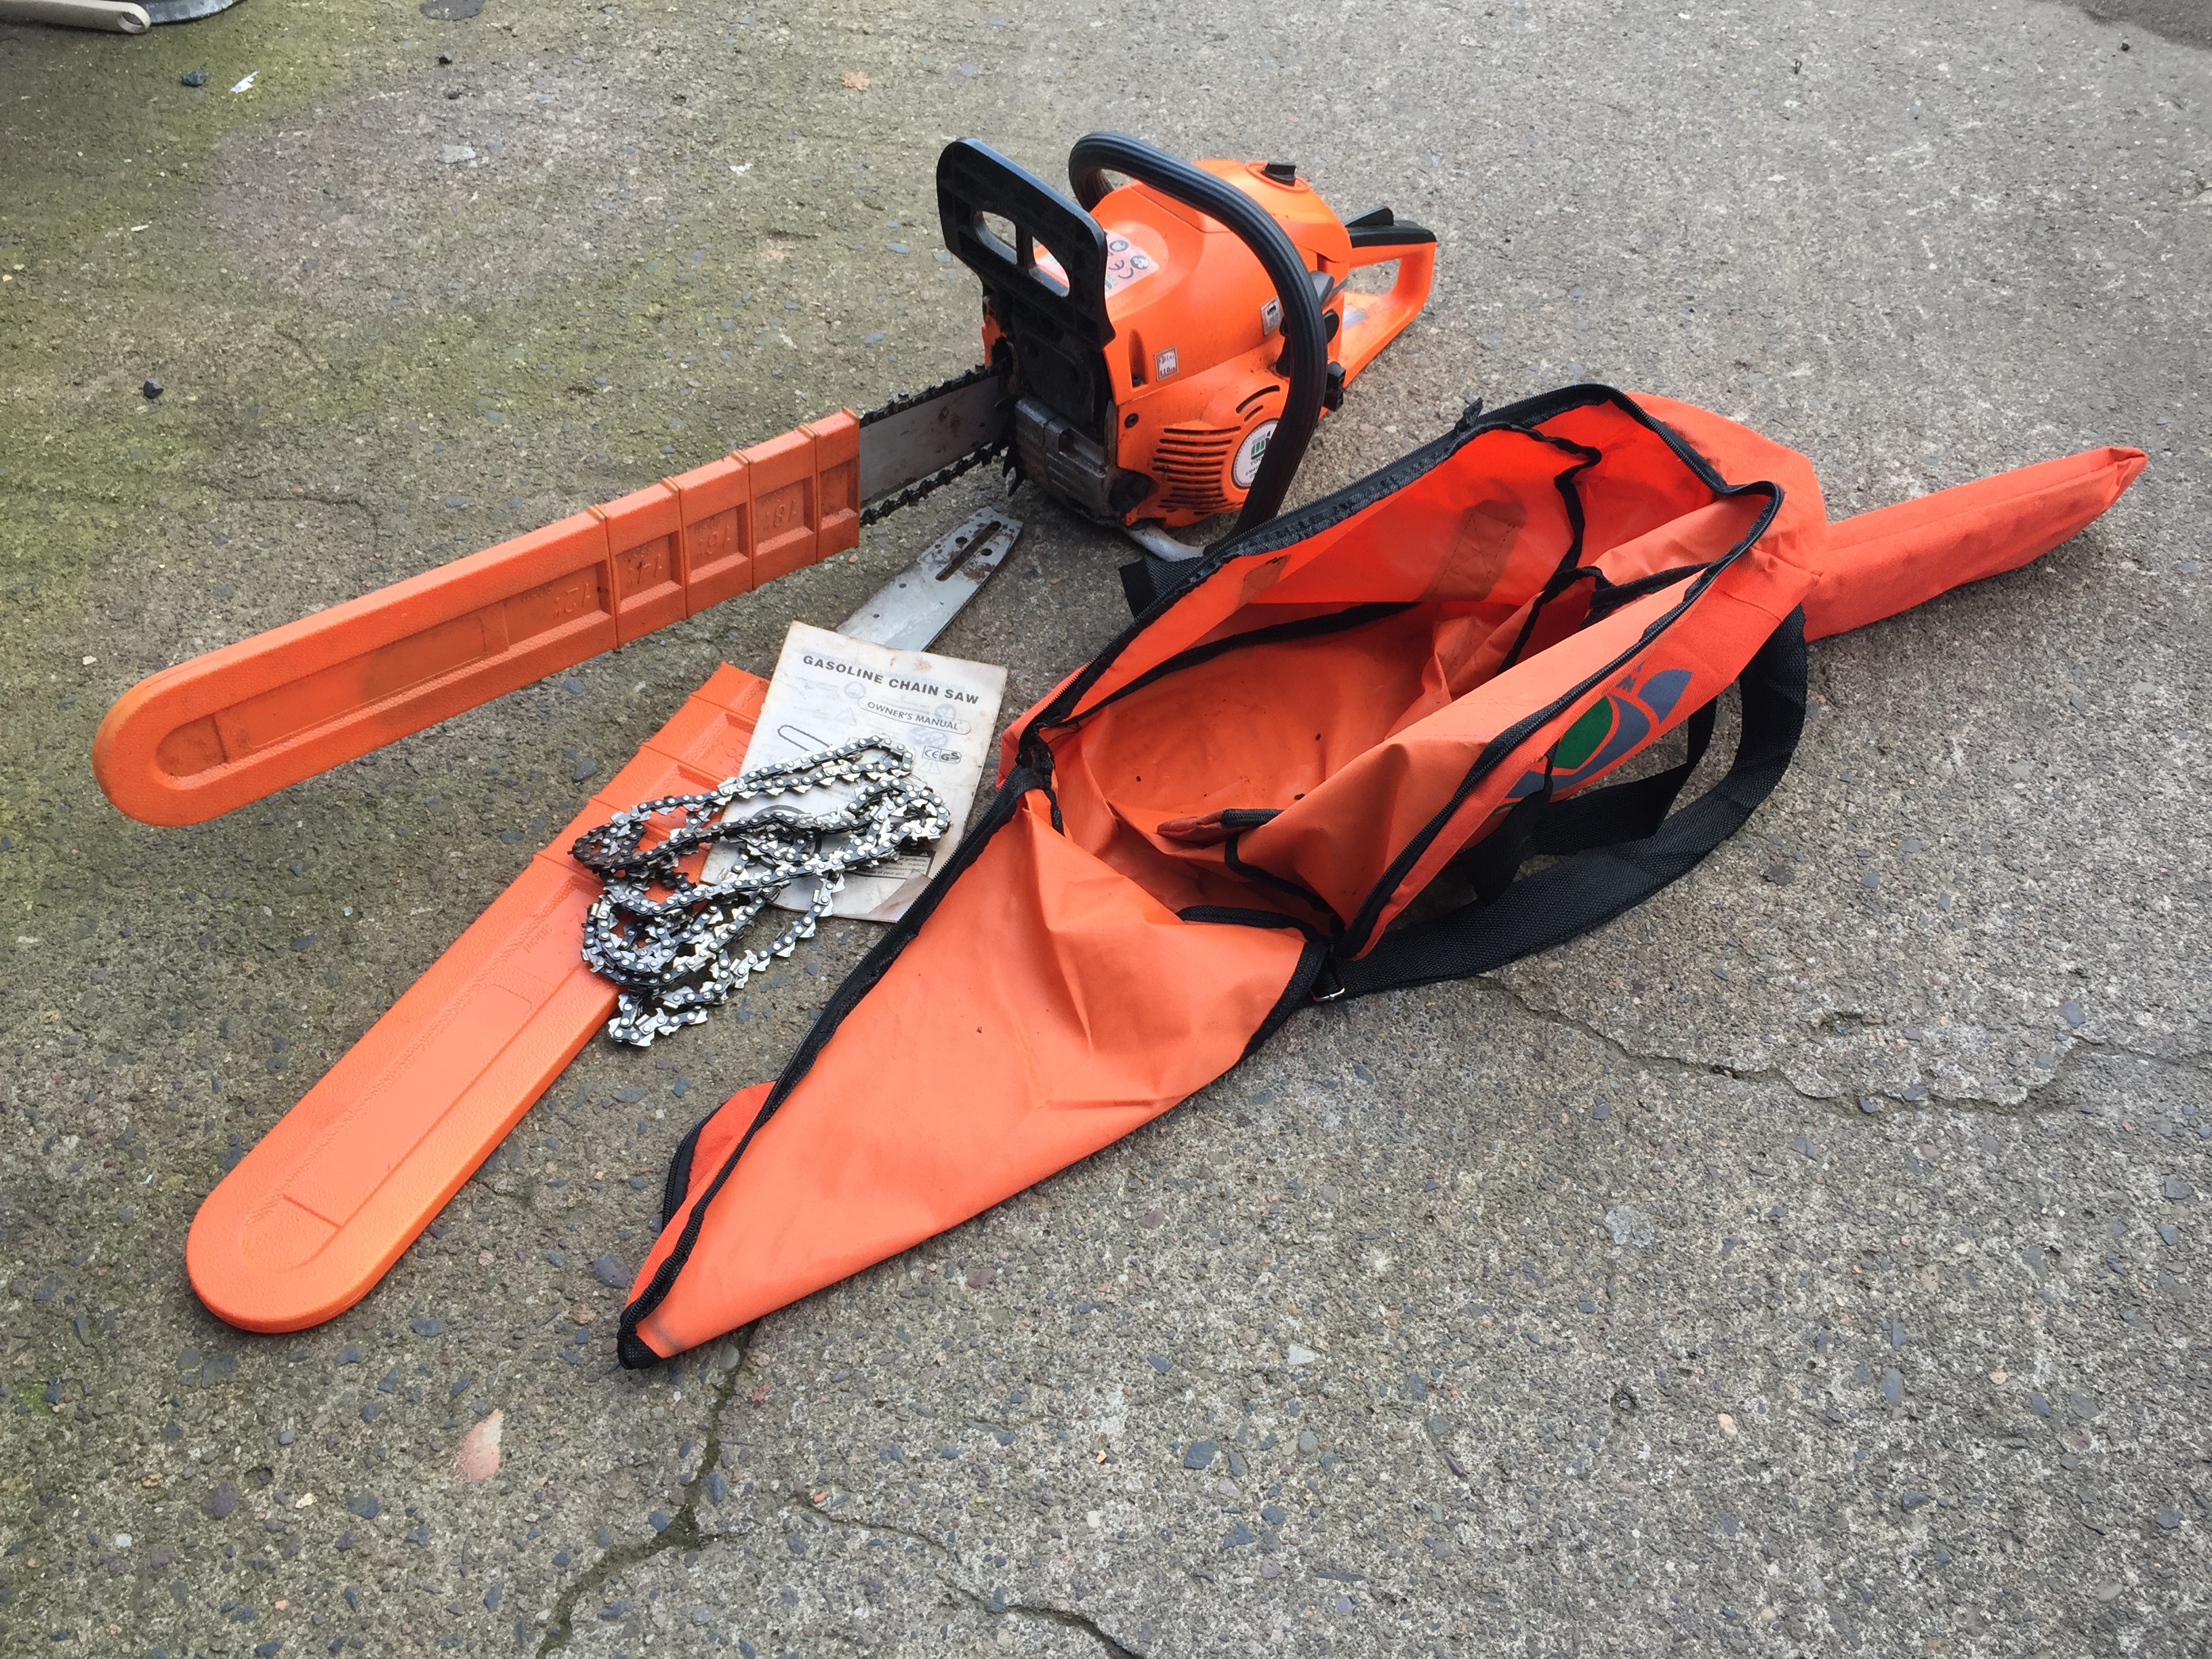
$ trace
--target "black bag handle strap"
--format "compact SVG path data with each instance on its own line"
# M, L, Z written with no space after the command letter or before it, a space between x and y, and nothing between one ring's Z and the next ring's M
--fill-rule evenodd
M1539 850L1540 833L1566 804L1554 800L1556 747L1546 755L1542 783L1537 791L1515 804L1492 831L1452 860L1474 887L1475 905L1486 906L1499 898L1512 884L1526 859ZM1606 840L1626 839L1626 836L1613 836Z
M1521 849L1572 854L1551 867L1507 885L1492 902L1478 902L1388 934L1363 958L1329 958L1312 993L1318 1001L1472 975L1561 944L1612 921L1687 872L1743 824L1782 779L1801 736L1806 708L1807 665L1802 610L1792 613L1754 655L1741 677L1741 732L1731 769L1712 788L1672 817L1662 817L1702 751L1697 721L1710 739L1711 707L1691 717L1692 758L1667 772L1564 802L1549 803L1517 828ZM1650 825L1634 837L1593 846L1585 837L1622 824Z
M1615 843L1647 838L1658 830L1680 793L1709 749L1716 725L1717 702L1700 706L1686 720L1686 754L1682 763L1656 774L1554 802L1534 826L1533 852L1561 857ZM1468 855L1477 854L1495 836L1486 836ZM1508 879L1519 870L1517 861Z

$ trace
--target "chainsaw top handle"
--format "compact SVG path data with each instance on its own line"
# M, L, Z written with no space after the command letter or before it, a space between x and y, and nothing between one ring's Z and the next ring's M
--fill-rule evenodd
M1085 211L1095 208L1112 188L1105 173L1119 173L1211 216L1231 229L1259 260L1280 301L1288 388L1281 413L1231 534L1241 533L1269 521L1279 511L1319 420L1327 385L1328 343L1323 317L1305 262L1279 222L1257 201L1218 178L1125 134L1097 131L1079 140L1070 153L1070 185Z

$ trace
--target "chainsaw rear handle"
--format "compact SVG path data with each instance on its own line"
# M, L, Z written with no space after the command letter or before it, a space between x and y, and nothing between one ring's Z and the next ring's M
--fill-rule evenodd
M1069 179L1075 195L1086 211L1095 208L1112 187L1104 174L1109 168L1222 222L1240 238L1259 260L1274 287L1282 308L1283 357L1290 384L1277 426L1231 535L1243 533L1272 520L1279 509L1319 420L1328 382L1328 343L1321 307L1304 259L1278 222L1255 200L1224 181L1125 134L1097 131L1079 140L1070 153Z

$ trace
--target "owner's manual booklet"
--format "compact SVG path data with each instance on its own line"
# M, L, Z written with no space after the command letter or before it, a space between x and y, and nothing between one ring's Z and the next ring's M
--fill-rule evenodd
M961 837L991 746L1006 683L1006 668L867 642L795 621L790 627L742 767L745 772L800 759L860 738L888 738L903 745L913 757L915 781L934 790L947 805L951 827L930 848L913 848L871 872L848 874L831 908L833 915L885 923L897 921L933 875L948 862ZM783 799L809 813L824 809L807 800L849 799L854 791L849 786ZM792 884L775 902L784 908L805 909L813 896L811 878ZM735 848L716 848L703 874L715 880L738 860ZM730 816L749 816L759 804L740 803Z

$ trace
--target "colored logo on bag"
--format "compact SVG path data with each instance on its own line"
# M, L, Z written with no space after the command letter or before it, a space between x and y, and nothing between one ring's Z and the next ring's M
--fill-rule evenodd
M1639 685L1630 673L1572 724L1560 739L1553 755L1552 787L1554 793L1564 792L1613 767L1645 744L1677 705L1692 675L1684 669L1665 669L1652 674ZM1505 799L1515 801L1541 791L1546 775L1540 769L1530 769L1515 784Z

